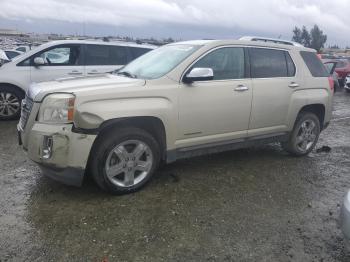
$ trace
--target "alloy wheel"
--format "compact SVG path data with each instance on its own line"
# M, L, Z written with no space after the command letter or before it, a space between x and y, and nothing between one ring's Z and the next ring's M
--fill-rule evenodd
M316 124L313 120L309 119L307 120L306 120L301 124L297 134L296 141L296 146L300 152L305 152L309 150L313 145L315 142L317 138L317 131Z
M20 109L20 102L18 97L12 93L8 92L4 91L6 92L0 92L0 116L5 117L10 117L17 114Z
M105 171L108 179L112 183L120 187L130 187L135 185L143 181L147 176L150 172L153 164L154 158L151 150L149 146L145 143L141 141L137 140L128 140L119 144L110 151L107 158L105 165Z

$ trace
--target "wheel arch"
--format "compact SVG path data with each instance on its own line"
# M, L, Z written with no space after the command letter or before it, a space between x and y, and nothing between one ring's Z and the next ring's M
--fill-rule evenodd
M25 91L17 85L5 82L0 82L0 87L12 87L19 91L22 95L22 97L23 99L25 95Z
M308 112L313 113L318 117L320 124L321 130L322 130L324 126L325 110L325 106L324 104L316 103L317 104L312 104L306 105L301 108L298 113L298 116L303 113Z
M112 119L105 121L100 125L98 133L91 150L92 152L94 147L98 144L100 140L115 128L132 127L139 128L151 134L156 140L159 144L161 152L161 160L165 160L166 158L167 143L166 142L166 131L165 126L163 122L160 118L152 116L138 116L134 117L128 117Z

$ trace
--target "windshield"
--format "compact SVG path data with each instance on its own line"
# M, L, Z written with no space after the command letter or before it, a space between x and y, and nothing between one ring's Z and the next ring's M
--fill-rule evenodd
M201 47L202 46L197 45L181 44L174 44L161 47L145 54L133 61L117 72L117 73L129 77L145 79L155 79L163 76L169 72L173 69L185 59Z

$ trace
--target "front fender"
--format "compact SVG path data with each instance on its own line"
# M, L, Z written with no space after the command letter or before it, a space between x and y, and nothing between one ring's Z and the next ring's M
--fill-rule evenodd
M76 107L74 126L84 129L97 129L106 121L119 118L138 117L155 117L160 119L163 123L167 136L167 144L171 147L174 143L173 139L176 135L176 125L177 117L173 102L166 98L162 97L132 97L134 98L129 98L107 99L82 103Z

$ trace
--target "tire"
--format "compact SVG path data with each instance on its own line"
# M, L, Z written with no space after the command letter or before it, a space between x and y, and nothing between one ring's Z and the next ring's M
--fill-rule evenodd
M345 89L347 93L350 93L350 89Z
M290 135L288 141L281 143L283 149L290 153L291 155L298 156L303 156L309 154L314 148L318 140L321 130L320 126L320 122L318 118L314 113L309 112L299 113L299 116L298 116L291 134Z
M5 120L15 120L19 119L21 112L21 102L24 97L23 92L15 87L9 86L0 86L0 120L4 121Z
M158 143L154 137L142 129L129 127L131 128L115 128L105 134L97 140L90 157L90 169L93 178L100 188L113 194L120 195L137 191L143 187L151 178L158 167L160 160L160 148Z

